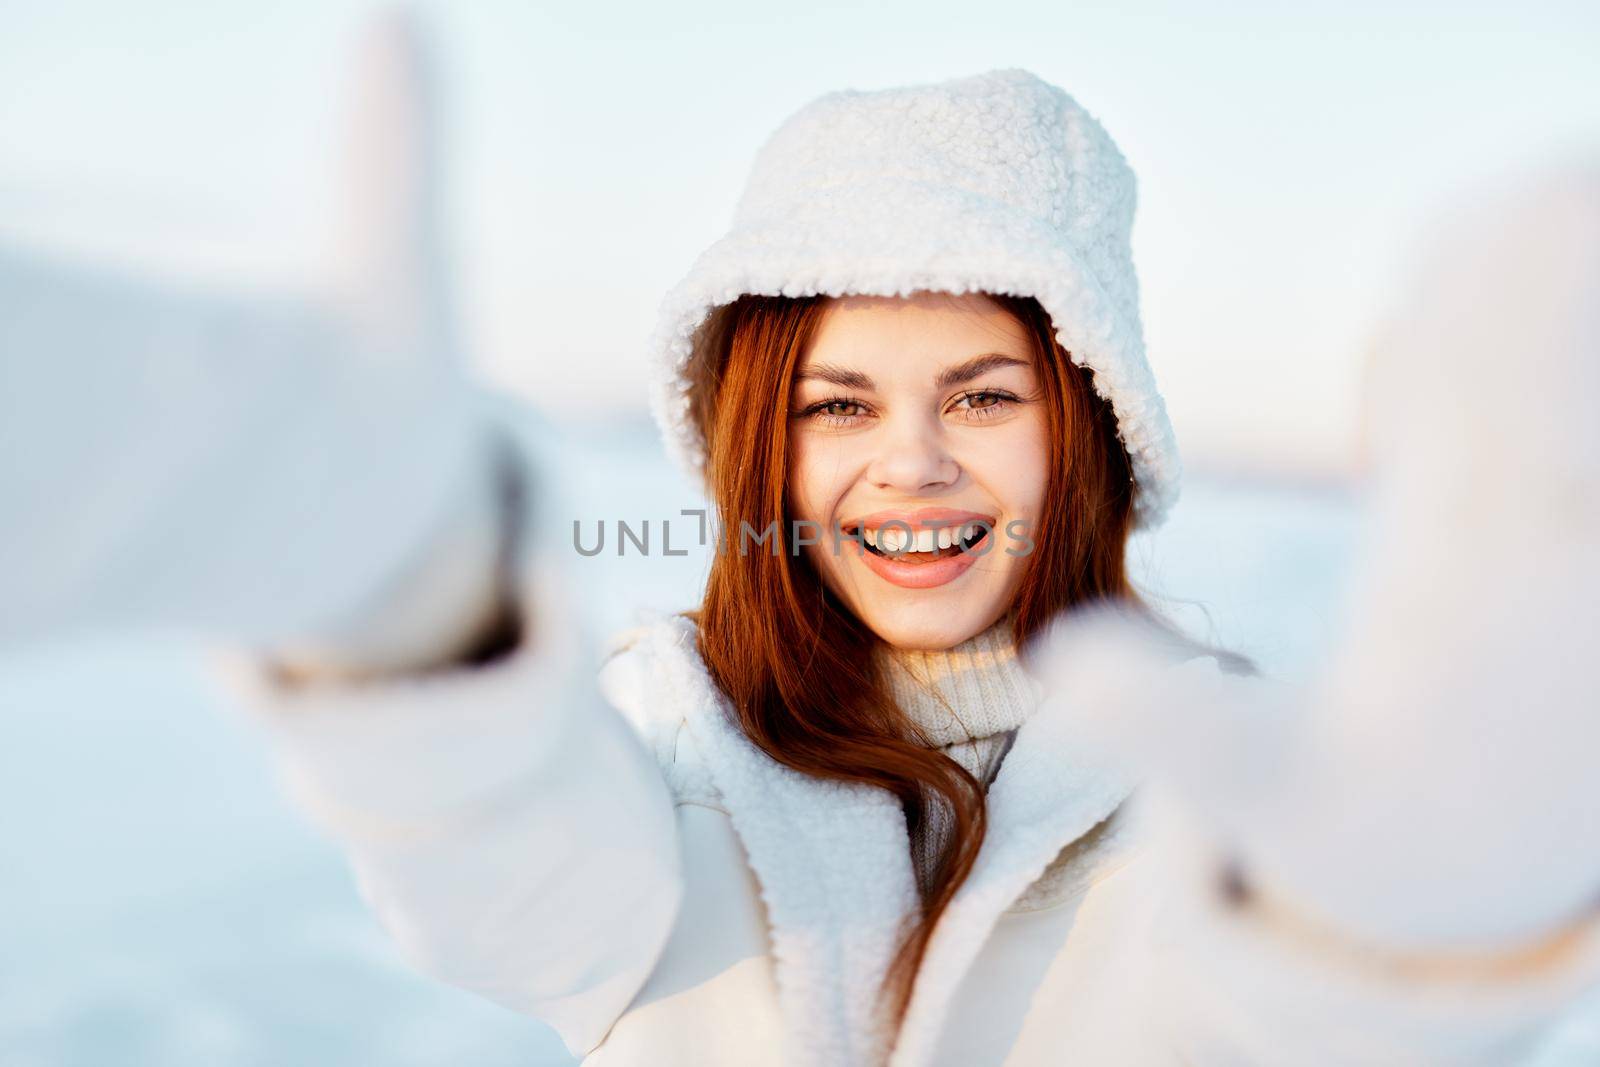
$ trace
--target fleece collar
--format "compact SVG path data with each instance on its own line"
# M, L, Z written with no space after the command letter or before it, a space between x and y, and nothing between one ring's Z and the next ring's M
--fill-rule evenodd
M1042 873L1058 851L1107 817L1130 792L1132 782L1122 769L1084 756L1058 710L1047 702L1022 726L988 793L990 827L974 869L941 919L928 948L902 1028L892 1041L877 1008L877 994L903 930L917 909L917 898L904 815L897 798L875 787L815 779L775 762L746 737L696 651L694 623L677 617L660 630L662 660L684 713L759 882L769 919L788 1067L919 1067L931 1058L950 1000L1002 912Z
M1059 851L1110 815L1131 792L1133 780L1122 768L1086 754L1082 746L1074 744L1068 722L1060 707L1047 702L1018 730L1015 741L988 790L989 829L974 868L943 915L930 942L890 1061L891 1067L917 1067L930 1059L951 999L999 917L1040 876Z

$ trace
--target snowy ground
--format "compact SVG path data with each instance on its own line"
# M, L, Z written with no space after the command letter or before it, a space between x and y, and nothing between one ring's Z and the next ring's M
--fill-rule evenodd
M150 638L29 651L0 661L0 1060L9 1067L207 1067L255 1065L555 1065L569 1062L542 1026L410 974L360 905L337 853L302 824L277 794L259 737L205 690L183 642ZM1138 540L1134 552L1144 587L1167 597L1191 630L1256 657L1267 671L1291 675L1306 670L1339 623L1339 589L1361 538L1361 502L1342 491L1236 483L1195 475L1173 520L1157 537ZM591 532L596 522L671 517L698 500L668 469L649 434L627 428L589 432L568 447L579 477L566 487L573 515ZM598 633L631 621L633 605L667 609L690 605L706 559L697 551L680 559L618 557L608 552L591 560L570 552L572 577L601 605L589 625ZM1580 1019L1546 1052L1540 1067L1600 1063L1600 1028ZM674 545L693 522L674 523Z

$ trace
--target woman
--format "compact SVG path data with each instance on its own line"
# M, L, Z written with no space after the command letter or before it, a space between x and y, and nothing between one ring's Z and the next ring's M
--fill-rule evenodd
M349 842L377 908L431 971L550 1021L574 1052L598 1063L854 1063L975 1062L1028 1042L1063 1050L1095 1038L1092 1001L1079 995L1027 1009L1040 981L1100 984L1112 963L1097 942L1117 929L1119 904L1128 857L1115 814L1130 784L1032 719L1040 695L1016 649L1062 609L1098 599L1136 602L1122 563L1128 533L1158 520L1175 496L1178 468L1169 424L1142 353L1129 241L1133 176L1101 128L1066 95L1022 71L1004 71L934 86L824 97L789 120L761 153L732 233L706 253L664 305L656 406L677 455L705 475L723 534L700 610L626 635L605 665L601 684L655 756L648 761L610 713L569 695L561 609L539 600L530 609L534 637L488 666L428 679L418 719L501 754L458 768L488 809L443 816L429 846L392 849L344 818L372 803L348 796L355 769L317 770L307 801ZM330 756L322 731L356 702L392 724L414 698L409 688L330 693L313 685L288 701L345 705L291 718L319 736L302 751L309 764ZM428 764L408 769L355 736L358 759L408 792L443 773L441 734L422 747ZM326 681L341 664L329 649L278 656L279 676ZM539 720L491 706L513 694L551 693ZM475 732L461 707L517 722L517 738ZM489 647L515 627L487 624ZM514 811L491 803L515 788Z
M578 638L579 597L557 575L550 496L536 441L485 453L478 431L499 425L422 358L448 346L426 224L379 218L348 333L244 327L235 307L217 315L60 284L0 286L26 336L83 372L110 336L177 364L144 405L107 404L108 416L146 415L165 504L56 492L48 457L111 462L135 435L114 418L62 422L51 405L19 405L7 429L43 443L0 484L27 494L37 553L4 553L7 623L162 609L274 654L234 659L232 678L278 732L296 795L348 849L369 901L413 959L430 972L545 1020L590 1064L1497 1063L1600 972L1587 839L1574 837L1559 869L1526 860L1509 875L1541 887L1533 900L1477 855L1510 856L1554 810L1578 826L1592 791L1554 700L1495 741L1499 760L1538 768L1542 790L1490 789L1474 753L1398 732L1375 760L1368 734L1323 763L1260 741L1282 731L1218 711L1271 709L1234 660L1178 638L1119 645L1104 629L1058 630L1037 681L1016 652L1062 609L1108 603L1141 614L1121 564L1128 532L1160 521L1178 487L1172 435L1142 354L1131 258L1132 176L1103 131L1061 91L1010 70L938 85L824 97L792 117L760 154L732 232L708 252L664 304L654 406L676 454L707 479L725 535L700 609L620 636L596 676ZM1277 835L1221 805L1203 808L1227 833L1152 794L1141 810L1129 764L1098 743L1093 715L1134 722L1156 708L1201 768L1205 734L1235 727L1241 766L1334 785L1344 822L1263 787L1247 810L1282 812ZM216 339L278 389L236 388L256 420L175 418L174 386L228 387L174 339ZM1385 850L1385 822L1434 832L1494 812L1461 863L1407 864L1419 850ZM359 202L377 212L431 201L410 126L377 137L401 193ZM1432 678L1416 671L1392 722L1436 726ZM308 478L356 490L341 513L303 521ZM1464 677L1496 650L1479 629L1452 662ZM1495 946L1489 953L1438 953L1415 933ZM1405 803L1424 773L1436 804ZM221 467L192 459L236 445Z
M759 154L730 233L705 253L663 305L653 406L672 450L714 497L721 540L699 610L639 628L614 641L599 678L609 709L591 699L547 554L519 600L482 595L454 628L463 668L346 688L338 680L374 672L336 646L282 653L259 697L283 732L304 804L349 847L368 897L419 966L552 1024L575 1054L594 1064L948 1064L1301 1062L1501 1054L1528 1016L1485 1013L1483 1027L1405 1034L1417 1006L1358 962L1263 917L1226 917L1251 895L1219 855L1200 855L1182 881L1139 845L1127 803L1134 781L1024 669L1017 650L1065 609L1110 603L1154 622L1129 585L1122 561L1129 532L1159 522L1176 495L1179 469L1171 430L1143 354L1131 257L1132 174L1101 127L1061 91L1022 71L1002 71L935 85L823 96L786 121ZM1217 672L1242 662L1166 631L1165 652L1141 666L1238 704L1255 698ZM1372 1043L1348 1038L1345 1011L1307 1015L1307 1003L1347 983L1374 1003ZM1164 892L1188 903L1187 942L1155 926ZM1267 963L1228 941L1266 938ZM1196 954L1197 930L1227 951Z

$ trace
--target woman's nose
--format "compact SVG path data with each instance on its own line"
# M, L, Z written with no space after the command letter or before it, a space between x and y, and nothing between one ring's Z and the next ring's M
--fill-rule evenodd
M898 424L883 426L873 442L865 446L874 450L865 472L867 479L877 488L913 493L951 483L959 476L960 466L948 450L943 433L936 422L931 425L919 420L907 420Z

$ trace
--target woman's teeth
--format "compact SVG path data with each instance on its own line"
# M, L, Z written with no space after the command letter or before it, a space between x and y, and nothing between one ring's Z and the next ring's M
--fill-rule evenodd
M985 524L974 522L960 526L913 531L896 527L862 530L863 536L868 545L883 552L904 553L934 553L956 547L968 547L982 536L986 529Z

